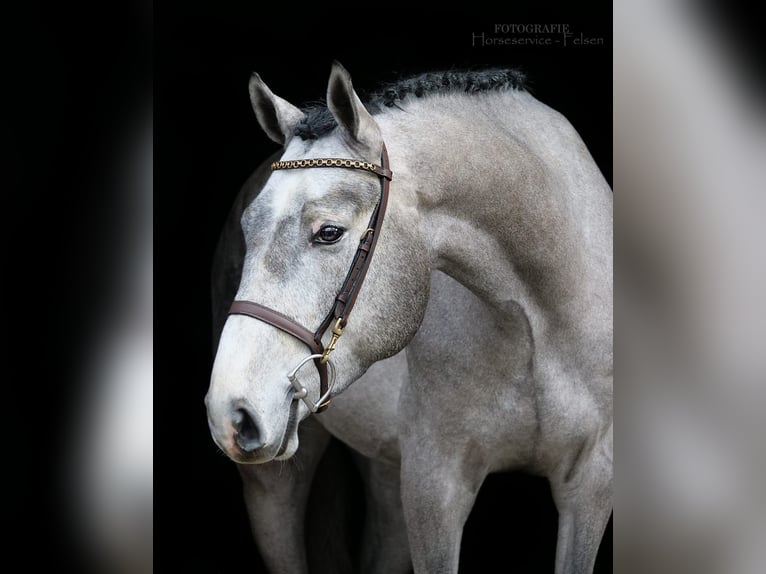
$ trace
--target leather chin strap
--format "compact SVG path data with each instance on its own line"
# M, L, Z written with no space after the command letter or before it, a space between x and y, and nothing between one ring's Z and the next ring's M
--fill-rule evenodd
M321 168L328 167L364 170L376 174L381 180L381 191L379 200L371 216L367 228L363 234L343 284L335 299L329 312L318 328L313 332L278 311L250 301L236 299L232 304L228 314L245 315L264 322L289 334L304 343L315 357L314 361L320 377L320 402L315 407L314 412L322 412L330 404L327 364L330 355L343 332L363 283L375 249L387 206L390 181L392 177L386 147L383 143L381 154L381 166L369 162L340 158L324 158L305 160L280 161L272 163L271 170L288 169ZM332 324L332 338L325 349L322 341L323 335Z

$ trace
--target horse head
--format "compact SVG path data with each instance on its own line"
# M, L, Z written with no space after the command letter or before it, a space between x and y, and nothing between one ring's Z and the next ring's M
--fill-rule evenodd
M349 284L349 278L365 243L370 244L371 223L380 207L385 166L381 166L384 143L381 128L354 91L349 74L339 63L333 64L327 90L327 108L321 112L330 126L320 137L306 135L308 114L273 93L256 74L249 81L250 98L259 124L271 139L283 146L283 154L260 193L245 210L240 221L247 249L236 299L278 317L287 328L277 328L261 315L230 314L222 331L206 400L209 424L213 438L229 457L240 463L259 463L292 457L298 447L298 425L315 410L325 389L329 398L342 392L374 363L401 351L415 334L423 318L428 299L430 272L427 246L421 234L413 189L396 182L396 165L390 166L394 173L389 207L374 234L376 243L363 284L352 285L353 317L336 310L346 304L339 295ZM312 335L324 324L326 331L317 335L320 354L302 337L290 333L290 324ZM321 363L327 363L330 389L321 379ZM352 162L337 164L326 160L340 158Z

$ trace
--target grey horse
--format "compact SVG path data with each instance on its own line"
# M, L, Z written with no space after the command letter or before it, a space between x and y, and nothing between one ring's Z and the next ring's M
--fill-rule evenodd
M408 376L400 391L396 431L401 457L401 495L415 573L457 571L462 528L484 477L491 471L520 467L548 478L560 518L555 572L590 572L611 510L612 394L612 194L584 144L566 119L525 92L518 73L500 70L482 74L432 74L387 90L370 104L372 115L355 94L348 73L337 63L331 68L326 110L303 112L276 95L255 75L249 88L256 116L269 137L284 145L282 161L340 157L376 164L385 141L394 173L389 206L374 259L352 320L331 358L336 376L331 393L337 398L374 364L407 348ZM378 181L368 173L344 169L305 169L273 172L241 218L246 248L237 299L258 301L303 325L318 325L342 283L356 245L378 200ZM240 464L287 460L298 452L300 422L311 414L310 401L301 402L286 375L305 362L306 350L299 340L249 317L231 315L223 328L206 401L212 437L229 456ZM469 320L454 324L424 321L433 270L441 270L471 291L494 327ZM301 373L302 396L320 397L319 373L306 368ZM486 353L455 346L454 329L465 330ZM454 376L443 377L448 360Z

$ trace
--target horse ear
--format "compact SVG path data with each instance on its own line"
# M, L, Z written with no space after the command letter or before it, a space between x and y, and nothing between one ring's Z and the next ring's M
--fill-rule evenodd
M375 160L380 150L382 137L377 123L363 105L353 88L350 75L347 71L339 62L335 61L332 67L329 80L327 94L327 104L330 111L348 139L350 144L361 144L367 147Z
M259 75L254 73L250 78L249 89L251 103L259 124L267 135L275 142L284 145L291 138L297 125L303 120L304 114L299 109L283 99L275 95L262 80Z

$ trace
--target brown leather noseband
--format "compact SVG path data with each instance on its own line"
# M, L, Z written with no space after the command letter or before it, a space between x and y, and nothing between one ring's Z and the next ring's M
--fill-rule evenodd
M311 355L307 357L287 376L295 390L294 399L303 399L312 412L322 412L329 404L332 387L328 382L328 363L330 354L334 349L347 323L366 275L376 245L386 209L391 176L386 147L383 143L380 166L364 161L341 158L325 158L283 161L271 163L271 170L314 168L343 168L364 170L376 174L381 180L380 197L363 234L343 284L334 301L332 307L318 328L313 332L278 311L250 301L236 300L232 303L229 314L245 315L264 322L291 335L309 347ZM312 358L320 375L320 397L315 404L307 398L307 391L297 380L295 375L300 368ZM326 348L322 345L322 338L332 324L332 337Z

